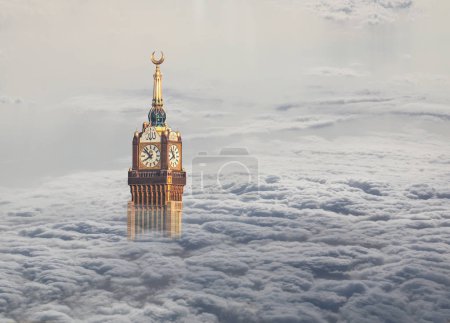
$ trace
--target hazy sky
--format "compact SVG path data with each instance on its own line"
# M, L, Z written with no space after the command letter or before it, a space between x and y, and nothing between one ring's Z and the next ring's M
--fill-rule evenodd
M151 101L153 66L149 60L150 53L157 49L165 50L166 60L162 67L164 92L169 122L188 136L211 131L209 122L205 124L202 113L218 113L229 117L215 118L215 128L250 125L255 117L277 106L338 96L349 97L359 93L380 93L387 96L425 97L436 103L448 102L450 61L449 31L446 14L450 8L445 1L224 1L198 1L135 2L131 5L122 1L32 1L0 1L0 108L2 164L0 173L3 185L21 185L26 173L27 183L43 176L60 175L77 170L128 167L130 135L144 120ZM204 144L191 142L186 152L190 158ZM20 180L14 174L19 170L25 175Z

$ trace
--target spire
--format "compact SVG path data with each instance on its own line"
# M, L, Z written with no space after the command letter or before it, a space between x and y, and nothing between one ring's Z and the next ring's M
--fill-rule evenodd
M163 105L162 90L162 75L160 71L159 65L163 63L164 61L164 55L162 51L161 54L161 58L158 60L155 59L155 52L153 52L151 58L152 62L156 65L156 68L154 76L153 99L152 104L153 107L162 107Z
M157 60L155 57L155 52L153 52L151 56L151 60L156 66L156 68L154 76L153 97L152 103L152 107L149 114L149 120L152 126L158 126L162 127L165 126L166 113L163 108L162 87L162 75L159 66L161 64L164 62L164 55L161 50L161 58Z

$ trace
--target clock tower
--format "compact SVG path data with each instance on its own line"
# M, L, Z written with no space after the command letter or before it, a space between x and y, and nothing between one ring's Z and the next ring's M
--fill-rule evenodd
M128 172L128 184L130 188L133 204L147 206L167 206L176 202L182 202L183 189L186 183L186 173L182 165L183 160L182 155L182 138L180 132L172 130L166 122L166 113L163 106L162 87L162 75L160 70L160 66L164 60L164 55L161 51L161 59L155 59L155 51L150 58L156 67L154 78L152 106L148 115L149 122L144 122L141 131L135 131L132 142L132 166Z

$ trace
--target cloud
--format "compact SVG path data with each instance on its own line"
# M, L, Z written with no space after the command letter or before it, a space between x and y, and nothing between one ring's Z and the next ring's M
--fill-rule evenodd
M322 17L333 21L342 22L351 22L363 25L374 25L394 22L400 14L409 12L414 3L412 0L363 0L359 1L345 0L321 0L307 3L308 7Z
M359 71L353 68L333 67L321 66L323 67L318 67L310 68L306 73L306 75L313 76L327 76L348 77L361 77L366 76L369 74L367 72Z
M8 105L15 104L19 104L23 103L23 99L19 98L14 98L9 96L3 95L0 94L0 104L10 104Z
M394 319L398 322L444 322L450 315L448 308L450 265L448 239L450 200L448 196L448 177L445 171L449 154L447 142L416 131L401 134L367 131L363 140L353 133L328 139L312 135L285 137L284 142L272 137L262 145L254 139L252 148L260 166L259 186L238 174L229 177L233 182L229 190L218 189L212 172L205 183L207 189L202 192L188 190L184 198L182 234L179 240L155 235L134 243L126 240L126 203L130 195L125 180L126 170L78 173L53 179L33 189L16 190L4 188L0 189L2 228L0 255L1 259L0 307L4 317L17 321L45 321L130 322L146 320L160 322L320 322L339 321L358 322ZM282 155L264 154L275 141ZM290 113L297 109L288 109L281 113ZM351 103L341 105L351 110Z
M390 115L394 116L396 115L423 118L429 117L438 119L447 120L450 118L450 108L447 101L439 99L435 100L419 95L406 95L390 94L385 92L367 91L359 91L354 93L339 97L335 95L331 97L326 97L296 102L288 102L277 105L274 109L286 113L275 117L284 118L288 116L295 116L295 119L290 118L286 125L293 121L308 123L316 118L322 122L333 121L328 125L333 125L337 122L355 119L355 117L372 115L378 117ZM302 117L297 116L301 112Z

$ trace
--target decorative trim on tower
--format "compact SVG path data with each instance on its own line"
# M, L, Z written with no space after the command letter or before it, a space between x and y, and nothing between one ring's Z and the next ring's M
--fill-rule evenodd
M154 77L153 94L152 107L150 111L148 116L151 126L160 127L165 127L166 114L163 107L164 103L163 104L162 89L162 74L160 70L159 65L164 62L164 55L161 50L161 58L157 60L155 57L155 52L153 52L151 56L151 60L156 66Z

